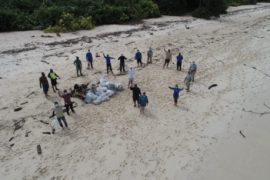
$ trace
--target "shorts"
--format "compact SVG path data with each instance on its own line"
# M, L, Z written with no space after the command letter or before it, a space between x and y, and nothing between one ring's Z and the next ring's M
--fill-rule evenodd
M140 64L142 64L142 60L141 59L137 59L137 63Z
M170 63L170 59L165 59L165 63Z
M51 79L51 85L53 86L57 85L57 79Z
M133 96L133 101L139 101L139 96Z

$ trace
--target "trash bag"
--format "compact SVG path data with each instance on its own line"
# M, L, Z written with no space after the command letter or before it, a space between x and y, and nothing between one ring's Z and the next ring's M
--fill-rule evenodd
M54 118L51 123L52 128L56 130L59 129L61 129L61 126L60 126L58 121L57 118Z
M123 86L119 83L115 83L107 80L103 78L101 78L99 82L99 86L93 91L94 90L89 90L86 96L85 102L88 103L92 103L96 105L98 105L105 101L108 101L110 97L111 97L118 91L119 91L123 90Z
M107 96L110 97L114 95L115 93L115 92L111 90L107 90L106 93Z
M87 103L91 103L99 97L90 91L89 90L86 96L85 101Z

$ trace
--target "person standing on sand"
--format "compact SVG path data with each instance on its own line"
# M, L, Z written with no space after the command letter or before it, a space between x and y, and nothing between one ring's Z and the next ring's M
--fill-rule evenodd
M135 84L133 88L133 86L130 87L130 91L131 89L133 93L133 98L134 106L135 108L137 104L139 107L139 98L141 94L140 88L136 85L138 84Z
M71 100L72 94L73 93L68 93L67 90L64 90L64 93L60 93L62 92L58 91L59 96L63 98L64 100L65 105L67 114L70 115L69 110L70 108L73 113L75 113L75 112L73 108L73 104Z
M178 102L178 100L180 92L184 89L178 88L178 85L175 85L175 87L168 87L173 90L174 105L177 106Z
M148 98L149 97L147 97L145 92L142 93L144 94L139 97L140 112L142 114L144 114L145 110L145 108L148 104L149 103Z
M92 54L90 50L88 50L88 52L86 54L86 59L88 63L88 65L87 69L90 69L90 66L92 70L93 68L93 58Z
M152 47L151 49L150 47L147 53L147 64L148 64L152 63L153 53Z
M181 53L179 52L178 56L176 57L177 61L177 70L180 71L182 70L182 65L183 57Z
M64 117L62 106L59 105L58 102L55 102L54 104L55 106L53 110L52 118L54 116L56 116L57 120L58 120L59 124L62 128L63 130L64 128L64 127L62 123L62 120L64 124L67 129L68 129L68 125L66 121L65 116ZM55 131L54 129L53 132Z
M127 59L122 53L121 56L117 59L120 60L120 73L123 73L121 72L125 73L126 72L125 69L125 60Z
M138 68L140 65L142 68L142 55L140 51L138 49L135 55L135 59L137 60L137 64Z
M44 71L43 73L42 71L41 76L39 80L40 84L40 88L43 88L43 91L46 97L48 97L49 84L48 81L47 76L46 78Z
M191 73L191 77L193 83L194 82L195 76L197 70L197 66L194 61L193 61L191 65L190 64L189 72Z
M167 49L164 49L165 53L165 62L163 68L164 69L166 65L167 69L172 58L172 54L170 49L166 50Z
M80 57L76 57L76 59L73 63L76 67L77 77L82 76L83 76L82 71L82 63L80 59L78 58Z
M187 75L188 76L186 76L184 81L186 85L187 89L186 89L188 93L190 90L190 84L192 80L191 72L189 70Z
M134 86L133 85L133 84L135 76L135 69L132 67L130 67L128 71L128 79L129 83L128 81L128 87Z
M106 63L107 73L108 75L110 70L111 71L113 75L113 72L111 64L111 60L115 58L109 56L109 55L108 53L106 57L104 53L103 54L104 59L105 57Z
M51 80L51 84L54 92L57 92L55 91L60 89L57 88L57 78L61 79L60 78L53 70L54 69L50 69L50 71L48 75L48 76Z

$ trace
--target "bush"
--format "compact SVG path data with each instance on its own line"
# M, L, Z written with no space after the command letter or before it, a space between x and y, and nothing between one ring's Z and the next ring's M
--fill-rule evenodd
M63 13L57 24L53 26L51 25L47 28L46 28L45 32L67 32L81 30L85 30L92 29L94 26L92 22L92 17L82 17L75 18L73 14L67 13Z

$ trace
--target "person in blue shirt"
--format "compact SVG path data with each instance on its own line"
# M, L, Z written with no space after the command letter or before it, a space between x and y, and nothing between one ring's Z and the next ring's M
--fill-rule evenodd
M180 52L176 58L177 60L177 70L180 71L181 71L182 67L182 65L183 57L181 53Z
M106 61L107 73L108 75L110 70L112 73L113 74L111 63L111 60L115 58L109 56L109 55L108 53L106 57L104 53L103 54L103 55Z
M90 50L88 50L88 52L86 54L86 59L88 63L88 65L87 69L90 69L90 65L93 70L93 58L92 54Z
M149 97L147 97L145 92L142 93L144 94L139 97L140 112L140 113L144 114L145 108L148 104L149 103L148 98Z
M175 87L168 87L173 90L174 105L177 106L179 96L180 92L184 89L183 88L179 88L178 85L175 85Z
M189 71L191 74L192 82L194 82L195 76L197 70L197 66L194 61L193 61L191 65L190 66Z
M140 51L138 49L135 55L135 58L137 61L138 68L140 65L142 68L142 55Z

